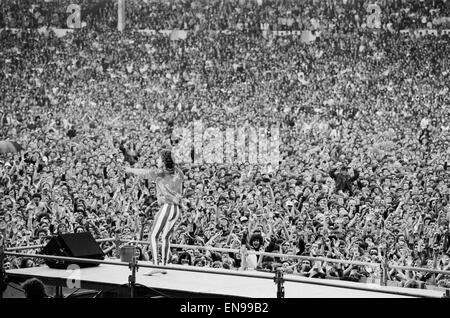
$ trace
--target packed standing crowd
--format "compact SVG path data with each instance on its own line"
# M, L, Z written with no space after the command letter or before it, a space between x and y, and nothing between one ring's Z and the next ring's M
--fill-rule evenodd
M372 32L357 24L337 27L339 18L352 12L366 12L359 6L348 0L346 11L325 7L322 1L288 2L277 7L277 2L264 1L262 5L241 5L237 2L211 2L208 10L201 1L187 2L193 11L161 10L154 19L145 19L148 12L141 8L142 15L129 13L131 27L121 33L113 29L116 18L113 3L96 12L105 19L85 18L96 23L95 28L85 27L60 38L51 32L39 33L33 28L15 33L9 30L1 31L0 88L0 140L15 140L25 149L19 153L0 155L0 230L8 248L47 243L49 236L59 233L90 231L97 239L118 236L123 240L147 239L157 207L154 187L150 182L123 174L123 166L154 167L160 149L174 143L172 131L180 127L192 129L194 121L201 120L205 127L231 128L277 126L280 130L280 163L277 170L238 161L230 164L182 163L185 172L183 213L172 243L283 253L284 258L204 251L193 248L186 250L172 249L172 263L235 269L242 268L272 271L279 266L302 276L354 280L380 278L377 268L292 259L287 255L323 256L328 258L380 262L385 256L391 264L450 270L449 197L448 178L449 136L449 48L447 36L414 38L386 30ZM253 12L252 17L272 19L271 4L279 14L301 9L309 18L300 18L304 26L317 25L322 34L314 43L304 44L299 37L263 37L260 32L209 33L203 22L190 24L193 13L201 10L212 13L206 21L221 25L219 5L226 7L223 12ZM450 287L449 276L391 269L387 278L411 287L419 287L424 283ZM142 34L135 29L143 27L158 28L159 21L185 21L179 27L196 29L184 41L174 41L162 34ZM407 12L431 13L430 2L444 14L449 8L448 1L417 1ZM30 258L8 258L7 268L36 266L41 262ZM114 256L117 249L114 242L103 242L100 246L108 256ZM18 11L12 4L11 11L2 11L1 25ZM141 259L153 259L146 245L141 245ZM401 12L403 1L393 1L392 13ZM417 27L417 21L398 20L405 27ZM164 11L171 19L157 19ZM334 13L334 23L323 22ZM27 2L9 1L17 7ZM178 27L171 23L160 28Z
M417 1L397 0L380 0L376 1L356 0L232 0L225 1L221 0L128 0L126 14L129 27L140 29L175 29L190 30L197 29L220 30L259 29L262 24L267 24L271 30L319 30L331 28L344 32L353 32L367 27L367 14L380 13L380 26L397 30L407 28L444 28L450 26L450 4L448 0L421 0ZM117 2L108 0L80 0L76 1L64 0L10 0L5 2L0 17L0 26L17 27L40 27L45 26L66 27L67 17L67 7L72 4L80 5L81 12L90 12L83 19L92 29L114 28L117 24ZM381 11L374 9L372 4L377 4Z

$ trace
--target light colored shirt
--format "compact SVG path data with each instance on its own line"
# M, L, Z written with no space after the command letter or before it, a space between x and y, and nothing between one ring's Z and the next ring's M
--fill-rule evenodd
M170 204L175 204L180 205L182 197L182 188L184 177L184 175L180 169L176 168L173 173L164 170L158 169L140 169L128 168L127 171L141 177L149 180L156 183L157 200L159 205Z

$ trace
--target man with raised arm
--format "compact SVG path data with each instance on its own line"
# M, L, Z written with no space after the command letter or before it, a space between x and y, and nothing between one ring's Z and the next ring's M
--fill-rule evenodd
M167 150L162 150L158 162L158 169L147 169L125 168L125 172L131 174L136 175L156 183L157 199L161 210L156 214L151 232L149 236L154 265L158 265L158 249L157 240L160 234L162 237L162 265L166 265L169 259L170 243L171 236L173 232L174 226L180 216L181 210L182 189L184 174L175 164L173 160L171 151Z

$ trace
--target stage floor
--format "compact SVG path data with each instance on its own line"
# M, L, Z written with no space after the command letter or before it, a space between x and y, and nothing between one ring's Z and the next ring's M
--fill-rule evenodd
M166 274L158 273L146 277L146 274L153 272L153 269L140 267L136 274L136 283L164 293L174 292L179 295L223 297L270 298L275 298L277 291L273 273L269 273L246 271L245 274L262 276L268 278L245 277L229 275L230 271L219 269L209 269L217 273L190 272L182 270L186 266L176 265L169 265ZM299 282L284 282L285 298L370 298L443 297L444 293L441 291L420 289L414 289L341 281L306 278L295 275L284 275L284 279L292 279L299 280ZM104 290L113 286L120 286L128 283L128 278L131 272L129 268L124 266L106 265L102 264L97 267L85 268L81 269L77 272L67 270L51 269L46 266L12 270L7 270L8 274L13 281L21 281L33 277L40 279L47 285L68 287L76 284L75 279L80 282L80 287L84 289ZM144 265L147 262L139 262Z

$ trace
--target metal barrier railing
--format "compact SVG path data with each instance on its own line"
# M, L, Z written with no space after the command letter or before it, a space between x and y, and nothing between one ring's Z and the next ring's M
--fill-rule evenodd
M219 275L237 276L242 277L274 280L277 285L277 298L284 298L284 282L304 283L332 287L349 289L362 291L377 292L403 296L416 297L421 296L412 292L395 290L391 289L378 290L371 287L366 287L361 284L352 286L348 285L344 285L328 281L312 280L312 279L297 277L291 277L287 278L283 276L282 270L277 270L275 277L269 273L252 272L244 271L233 271L217 269L208 269L189 266L176 266L172 265L164 266L139 263L135 260L129 263L125 262L117 261L99 260L80 258L34 254L4 252L6 256L27 257L38 258L80 263L102 264L109 265L129 267L135 276L135 270L138 267L162 270L168 270L166 269L190 272L214 274ZM135 287L130 285L132 297L134 295L133 288ZM445 292L442 296L442 298L446 296ZM137 281L134 276L133 282Z
M26 250L39 249L44 247L44 245L33 245L29 246L26 246L10 248L4 249L7 251L15 251Z
M331 259L320 257L305 256L285 254L265 252L251 251L251 250L246 253L262 256L265 256L283 258L289 258L303 260L321 261L347 264L351 265L370 266L378 267L381 263L374 263L354 261L347 260ZM220 252L231 253L239 253L242 252L238 249L219 248L207 246L196 246L180 244L171 244L170 247L172 248L195 249ZM139 241L135 240L134 241L130 241L127 243L147 244L151 244L146 241Z
M436 269L412 267L407 266L393 265L388 264L386 261L382 262L366 262L349 260L335 259L321 257L294 255L253 251L250 250L245 253L276 258L289 258L299 260L317 261L342 264L348 265L365 266L380 268L383 276L380 280L380 285L386 285L386 272L392 269L404 270L422 272L437 274L450 275L450 271ZM227 253L241 253L240 249L220 248L209 246L202 246L178 244L171 244L171 248L194 249ZM112 242L130 244L138 244L149 245L149 241L133 240L126 240L114 238L97 239L97 243L106 242ZM31 249L43 248L45 245L33 245L35 246L6 248L5 250L7 255L14 256L11 254L18 254L9 252ZM22 257L30 256L32 254L21 254Z
M25 246L6 248L5 251L13 251L26 250L43 248L46 245L32 245L30 246ZM95 241L99 243L104 242L115 241L115 239L111 238L108 238L104 239L98 239Z
M435 269L422 268L416 267L403 266L397 265L389 265L389 269L395 269L413 271L424 272L436 274L450 275L450 271L441 270Z

